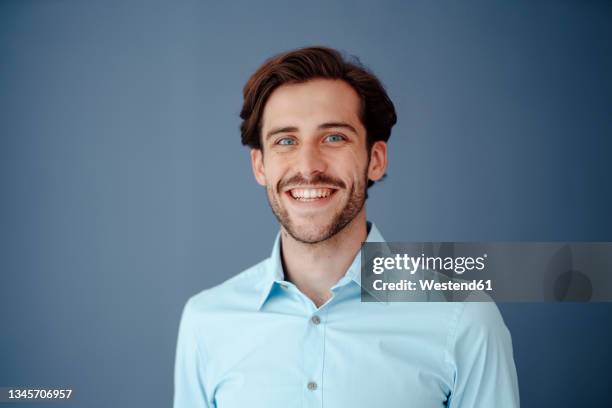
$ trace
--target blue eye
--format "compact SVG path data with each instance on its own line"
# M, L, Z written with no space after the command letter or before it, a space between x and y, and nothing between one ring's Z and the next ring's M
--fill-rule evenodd
M279 140L278 139L277 144L282 145L294 145L296 141L290 138L283 138Z
M343 136L339 134L331 134L326 137L327 142L328 141L333 142L337 142L345 140L344 136Z

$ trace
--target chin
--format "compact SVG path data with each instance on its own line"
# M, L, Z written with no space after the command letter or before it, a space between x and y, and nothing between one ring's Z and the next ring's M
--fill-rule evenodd
M326 240L330 238L327 232L322 233L318 232L306 231L307 232L301 231L289 231L289 234L297 241L308 244L315 244Z
M327 240L338 231L333 231L334 223L333 221L322 222L313 220L311 221L304 221L300 223L296 223L292 222L287 226L285 228L292 237L298 241L305 243L310 243L312 244Z

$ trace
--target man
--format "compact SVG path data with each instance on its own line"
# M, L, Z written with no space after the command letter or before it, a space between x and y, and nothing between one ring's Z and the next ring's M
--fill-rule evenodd
M357 63L347 61L334 49L315 47L295 50L270 59L251 77L245 87L241 129L243 144L250 145L253 172L258 183L266 187L269 203L281 226L270 257L218 286L195 295L186 303L179 331L175 372L174 408L203 407L231 408L274 407L518 407L518 390L510 336L494 303L406 303L360 302L360 248L362 241L384 241L376 227L366 221L366 188L384 176L387 166L387 141L396 119L394 107L378 79Z

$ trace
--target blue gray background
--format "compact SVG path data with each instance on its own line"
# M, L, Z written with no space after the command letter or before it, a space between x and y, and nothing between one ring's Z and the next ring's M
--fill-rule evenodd
M188 297L226 279L268 255L277 227L262 190L252 179L247 149L240 145L238 132L241 89L248 76L267 56L295 47L316 44L330 45L360 57L384 82L398 110L399 121L390 140L389 178L371 189L367 212L388 240L403 241L598 241L612 240L611 122L612 90L612 2L528 1L433 1L253 2L16 0L0 2L0 386L72 385L82 407L165 407L171 404L174 348L181 309ZM609 398L612 330L610 324L612 304L500 304L501 311L512 333L523 407L599 406Z

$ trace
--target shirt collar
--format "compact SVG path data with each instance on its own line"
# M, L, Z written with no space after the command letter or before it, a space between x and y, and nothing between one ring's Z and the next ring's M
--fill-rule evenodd
M268 298L275 284L281 284L284 280L284 274L281 257L281 237L279 232L276 236L271 255L264 264L266 269L264 273L264 277L257 287L261 292L256 307L259 311ZM352 263L349 267L346 273L332 288L332 290L345 284L349 281L353 281L361 287L361 250L356 255ZM386 242L374 223L367 221L367 226L368 234L365 242Z

